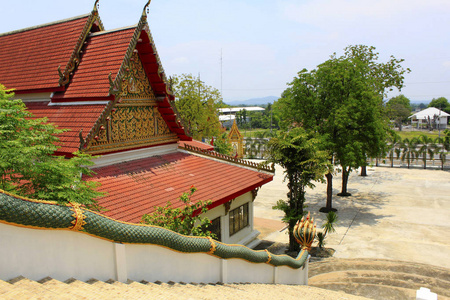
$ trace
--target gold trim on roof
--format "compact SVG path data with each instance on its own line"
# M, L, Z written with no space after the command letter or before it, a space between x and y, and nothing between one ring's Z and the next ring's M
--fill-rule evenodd
M61 66L58 66L58 71L60 79L59 80L59 85L63 86L69 83L71 74L80 63L80 52L94 24L98 24L97 25L102 32L104 29L103 25L100 19L97 8L98 8L98 0L95 1L94 7L88 19L85 24L70 58L64 70L65 71L61 71Z
M88 146L86 152L92 154L122 150L145 146L154 145L178 141L177 135L171 131L159 112L155 100L150 99L144 100L123 100L114 106L109 117L106 118L104 123L100 125L96 135Z

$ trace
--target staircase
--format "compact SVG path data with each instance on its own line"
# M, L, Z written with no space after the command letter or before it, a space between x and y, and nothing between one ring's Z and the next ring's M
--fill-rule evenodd
M375 259L341 259L331 258L316 262L311 262L309 268L309 285L312 286L335 291L342 291L349 294L357 295L373 299L416 299L416 291L422 287L428 288L433 292L437 294L439 300L446 299L450 299L450 270L434 266L416 263L389 260Z
M143 282L129 281L127 284L111 280L105 282L92 279L86 282L70 279L63 282L48 277L38 281L33 281L21 276L8 281L0 281L0 299L94 299L300 299L333 299L364 300L365 298L346 294L342 292L330 291L308 286L263 284L213 284L179 283Z

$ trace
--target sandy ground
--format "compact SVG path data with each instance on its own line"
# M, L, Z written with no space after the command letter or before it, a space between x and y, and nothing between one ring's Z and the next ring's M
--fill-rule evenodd
M353 195L349 197L336 197L341 188L341 177L338 173L333 180L333 207L338 209L338 220L335 233L328 234L326 246L336 250L334 257L341 258L378 258L417 262L450 268L450 171L379 167L368 168L368 177L361 177L354 171L349 178L348 191ZM280 221L284 213L271 209L277 200L286 197L287 187L283 180L283 169L277 166L275 179L261 188L255 201L255 228L262 232L261 238L278 242L288 242L287 230L279 232L284 226ZM315 189L306 192L306 208L315 218L319 229L326 215L317 211L325 205L326 197L326 185L318 182Z

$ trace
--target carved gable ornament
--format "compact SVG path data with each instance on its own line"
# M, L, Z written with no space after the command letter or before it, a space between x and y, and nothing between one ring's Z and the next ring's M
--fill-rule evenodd
M137 53L133 53L132 57L130 58L129 67L126 69L127 71L122 79L120 97L126 99L155 99L155 96L153 92L148 79L145 71Z
M97 133L86 148L86 152L92 154L117 151L131 149L144 146L155 145L178 141L177 135L171 131L160 113L158 109L157 101L138 55L134 53L129 66L121 84L121 93L116 97L120 97L107 117L102 120Z

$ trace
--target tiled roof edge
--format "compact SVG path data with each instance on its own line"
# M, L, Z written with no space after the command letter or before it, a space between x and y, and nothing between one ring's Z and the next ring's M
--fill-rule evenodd
M49 26L67 22L87 17L91 14L89 13L90 14L86 14L61 20L56 21L39 25L25 28L12 31L4 33L0 33L0 37L19 33L32 30L41 28Z
M179 149L185 150L192 153L195 153L217 159L236 164L250 168L255 169L258 171L263 171L271 173L275 173L274 163L270 166L253 162L247 160L235 158L234 157L218 153L213 151L207 150L202 149L198 147L192 146L186 144L184 147L180 146L179 145Z
M120 31L129 29L136 28L138 24L134 24L136 25L127 26L119 28L104 31L94 32L96 33L91 33L90 32L89 37L93 37L110 33Z
M77 41L70 58L65 67L64 71L62 73L60 66L58 66L58 72L60 77L59 82L59 86L64 86L68 84L70 80L70 76L74 73L73 72L80 62L81 57L80 56L80 52L84 44L93 25L97 22L99 27L100 31L104 31L104 27L98 13L98 0L95 1L94 7L92 11L89 15L89 17L84 26Z

